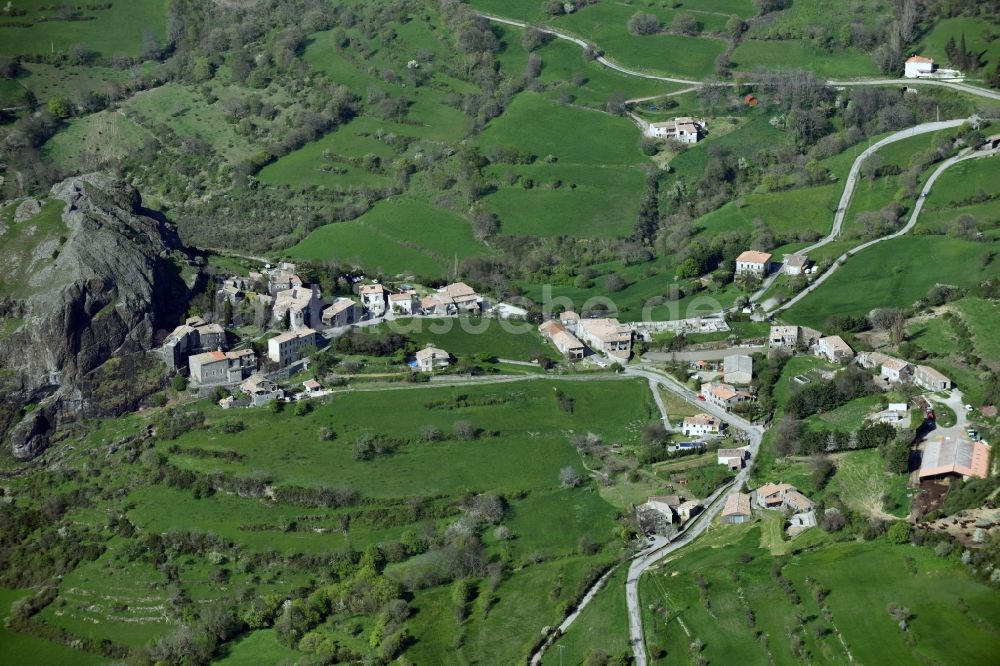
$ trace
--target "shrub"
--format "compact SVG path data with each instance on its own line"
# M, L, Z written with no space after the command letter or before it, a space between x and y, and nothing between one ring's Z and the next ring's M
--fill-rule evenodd
M660 31L661 25L657 16L649 13L637 12L629 19L627 26L630 33L637 35L648 35L655 34Z

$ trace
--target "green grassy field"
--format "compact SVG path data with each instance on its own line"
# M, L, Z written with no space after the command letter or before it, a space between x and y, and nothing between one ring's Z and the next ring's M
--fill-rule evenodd
M627 576L627 567L621 566L610 577L602 589L570 627L545 654L542 661L543 666L573 666L585 664L592 653L601 652L613 656L631 654L624 587Z
M559 360L561 355L541 338L535 325L527 322L510 322L493 319L469 318L451 318L433 319L419 318L410 320L397 318L391 325L392 330L400 331L422 347L431 342L457 357L486 353L501 358L520 361L529 361L540 355ZM504 328L509 327L512 333Z
M152 140L153 136L149 131L122 115L114 111L103 111L71 120L66 128L53 136L45 145L43 150L47 158L64 165L76 165L85 169L88 160L102 160L121 159L140 149L146 141Z
M589 382L527 382L488 386L343 393L321 404L309 416L278 415L262 410L240 413L248 428L237 435L205 437L201 432L188 433L175 441L182 449L170 457L184 467L201 471L223 470L244 475L263 468L273 475L275 483L314 486L334 484L355 489L366 495L387 498L455 493L473 489L513 492L524 489L556 487L559 468L578 464L578 456L566 440L566 431L594 431L609 440L633 438L635 423L643 424L652 410L647 385L638 381ZM469 441L454 440L405 446L393 455L366 462L353 459L353 441L364 429L391 437L413 437L424 425L436 425L449 434L456 420L468 420L487 432L496 431L498 436ZM461 395L492 397L502 404L430 409L424 406L435 401L450 401ZM188 445L215 450L233 449L247 456L243 462L183 455ZM576 398L572 415L556 406L555 387ZM339 434L334 442L321 442L315 433L322 424ZM398 418L384 420L381 410L369 408L378 403L389 405ZM209 420L223 420L229 417L210 407ZM618 397L613 405L606 404L609 390Z
M498 185L495 192L484 197L487 207L499 217L503 235L570 235L584 237L622 236L630 232L645 184L645 174L637 166L648 162L638 149L639 133L631 122L586 109L558 105L534 93L524 93L514 99L504 114L490 123L475 140L484 151L493 146L515 147L546 159L531 165L494 165L488 172ZM521 178L513 185L508 185L503 177L509 170ZM589 137L587 143L577 140L581 134ZM531 189L524 188L529 178L534 184Z
M991 662L1000 655L990 623L978 623L963 615L958 599L963 599L974 619L996 617L1000 602L988 587L970 578L955 561L936 558L930 549L879 543L827 543L821 548L777 559L761 548L759 526L724 526L671 562L667 571L645 575L639 584L647 643L666 652L667 657L654 663L670 663L670 655L688 654L690 644L696 637L705 643L701 655L713 663L728 663L728 655L739 654L741 664L800 664L793 652L789 634L799 635L812 663L845 663L848 651L857 663L908 663L938 661L942 663ZM909 623L910 645L886 609L891 602L909 608L913 615ZM771 577L771 569L777 566L791 582L801 601L794 605ZM705 609L694 574L704 577L711 608ZM817 603L812 589L820 585L831 591L823 604ZM903 564L905 556L914 559L917 573L911 574ZM666 617L649 609L650 604L668 609ZM737 563L741 554L752 555L750 563ZM753 626L746 620L748 610L755 612ZM829 608L829 621L822 615L821 606ZM951 638L961 641L952 647ZM817 630L822 625L833 631Z
M773 149L774 145L787 140L788 136L784 131L772 127L765 116L757 115L741 125L736 131L712 141L700 142L674 158L670 163L671 171L690 183L700 180L704 173L709 159L709 146L719 149L726 149L735 155L750 159L762 148Z
M159 43L164 44L166 32L167 0L132 0L112 3L108 8L98 3L79 5L83 20L64 20L58 6L43 0L18 0L13 6L27 10L26 16L13 18L0 28L0 54L39 54L54 51L65 52L75 45L82 44L102 56L108 57L120 53L134 57L142 52L143 30L151 30Z
M966 297L954 303L962 317L972 332L975 348L978 354L985 359L1000 359L1000 314L995 303L972 297Z
M761 66L771 69L808 69L823 77L851 78L861 76L877 76L879 72L870 56L854 49L847 49L839 51L826 51L811 43L787 40L762 40L748 39L741 42L732 55L732 65L738 70L750 71Z
M980 18L970 17L955 17L938 21L923 38L916 52L932 58L940 65L947 66L948 60L945 50L946 44L951 37L958 43L964 33L969 51L979 54L984 66L977 75L981 77L985 73L992 72L1000 58L1000 40L996 39L1000 31L1000 26Z
M274 629L266 629L252 632L232 643L224 646L222 654L218 655L213 663L219 666L256 666L261 663L265 663L275 666L289 666L297 661L302 655L278 643Z
M454 213L411 198L399 197L382 201L356 220L326 225L315 230L287 252L292 259L333 260L354 264L368 270L382 273L442 277L449 274L457 258L488 254L490 250L474 238L468 221Z
M935 183L925 205L928 210L956 207L976 195L983 194L996 198L1000 197L1000 185L996 176L996 164L988 158L965 161L954 165L945 171Z
M541 75L537 79L544 85L543 96L554 101L568 93L573 99L573 104L603 110L613 93L620 92L629 99L664 94L680 89L683 85L624 75L594 61L585 60L578 45L559 39L554 39L535 51L542 61ZM500 24L494 24L494 31L500 36L503 46L497 57L503 70L512 74L519 74L525 70L529 56L521 44L523 30Z
M0 647L5 663L16 664L20 666L49 666L53 664L77 664L84 666L100 664L106 662L103 658L38 638L14 632L7 628L5 623L12 603L33 594L31 590L18 590L0 589Z
M822 328L827 317L833 314L862 315L877 307L906 307L925 295L928 289L938 283L968 286L979 280L1000 275L1000 264L993 262L982 268L980 258L987 249L981 244L950 238L930 236L907 236L878 244L848 259L846 264L811 294L785 312L785 318L796 323ZM864 283L867 289L859 290L854 287Z
M779 234L794 234L805 231L812 231L823 234L828 233L841 191L837 184L778 192L748 195L698 219L695 223L701 232L711 235L734 231L753 231L755 220L759 220ZM795 215L787 215L790 210L795 210Z

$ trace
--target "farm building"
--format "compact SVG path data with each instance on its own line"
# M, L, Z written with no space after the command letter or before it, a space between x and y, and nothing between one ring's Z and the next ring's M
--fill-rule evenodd
M646 128L646 134L651 137L672 139L685 144L693 144L698 142L703 136L705 129L704 122L688 117L680 117L670 121L649 123Z
M320 315L320 289L314 285L308 286L296 286L289 289L280 291L275 294L273 309L273 321L281 323L287 315L290 329L294 331L309 327L313 324L313 317Z
M930 479L941 480L951 477L967 477L987 478L991 446L982 441L973 442L964 438L941 436L927 442L924 448L918 475L919 480Z
M913 382L928 391L942 391L951 389L951 380L941 372L929 366L923 365L917 365L914 370L913 377Z
M794 255L786 255L783 260L783 269L786 275L793 276L798 276L804 274L810 263L808 257L801 255L792 254Z
M795 326L771 326L769 333L769 346L773 348L778 347L792 349L799 346L810 348L814 346L823 335L818 331L807 327Z
M904 76L907 78L929 78L953 80L960 81L964 79L963 73L959 70L940 68L934 63L933 59L919 55L913 55L906 60L904 64Z
M586 349L585 345L571 333L567 329L563 324L555 320L549 320L539 326L539 332L545 337L551 340L561 354L572 360L577 360L584 357Z
M742 524L748 522L752 517L750 496L742 493L733 493L727 497L725 504L722 511L722 522L728 524Z
M701 394L707 402L711 403L729 410L738 405L743 403L750 402L753 398L752 394L746 391L740 390L729 384L723 383L710 382L703 385L701 389Z
M891 383L896 383L911 380L913 375L913 366L904 360L892 357L888 357L882 362L880 374L885 380Z
M717 464L725 465L731 469L741 469L747 456L747 451L742 448L733 448L731 449L719 449L717 452Z
M191 379L200 386L232 383L242 381L257 368L256 356L251 348L242 350L226 352L218 351L210 351L194 355L189 358L189 367Z
M723 366L724 370L724 374L723 378L725 382L736 384L749 384L752 379L752 375L753 359L747 355L737 354L724 357Z
M631 354L632 336L632 329L623 325L615 318L600 318L598 319L580 319L576 329L576 334L592 349L597 352L606 354L626 361Z

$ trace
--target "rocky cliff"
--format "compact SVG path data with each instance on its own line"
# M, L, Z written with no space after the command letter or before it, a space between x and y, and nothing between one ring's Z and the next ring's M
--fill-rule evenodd
M26 251L25 238L42 238L36 229L11 229L22 242L5 244L0 235L0 262L21 267L21 273L7 276L0 314L6 318L7 335L0 337L0 380L4 413L0 415L0 429L15 456L24 460L38 455L47 445L49 434L62 415L89 409L90 377L110 359L152 349L158 329L171 328L186 309L189 295L200 273L195 262L181 244L172 225L159 215L143 208L138 191L127 184L103 174L89 174L68 179L54 186L46 206L52 206L54 218L62 205L61 217L48 225L51 237ZM32 219L16 221L15 225L32 225Z

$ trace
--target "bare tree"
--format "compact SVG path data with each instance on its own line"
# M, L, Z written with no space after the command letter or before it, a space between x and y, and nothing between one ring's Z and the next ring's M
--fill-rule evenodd
M573 488L579 485L583 481L581 476L572 466L565 466L560 470L558 478L562 487L567 488Z

